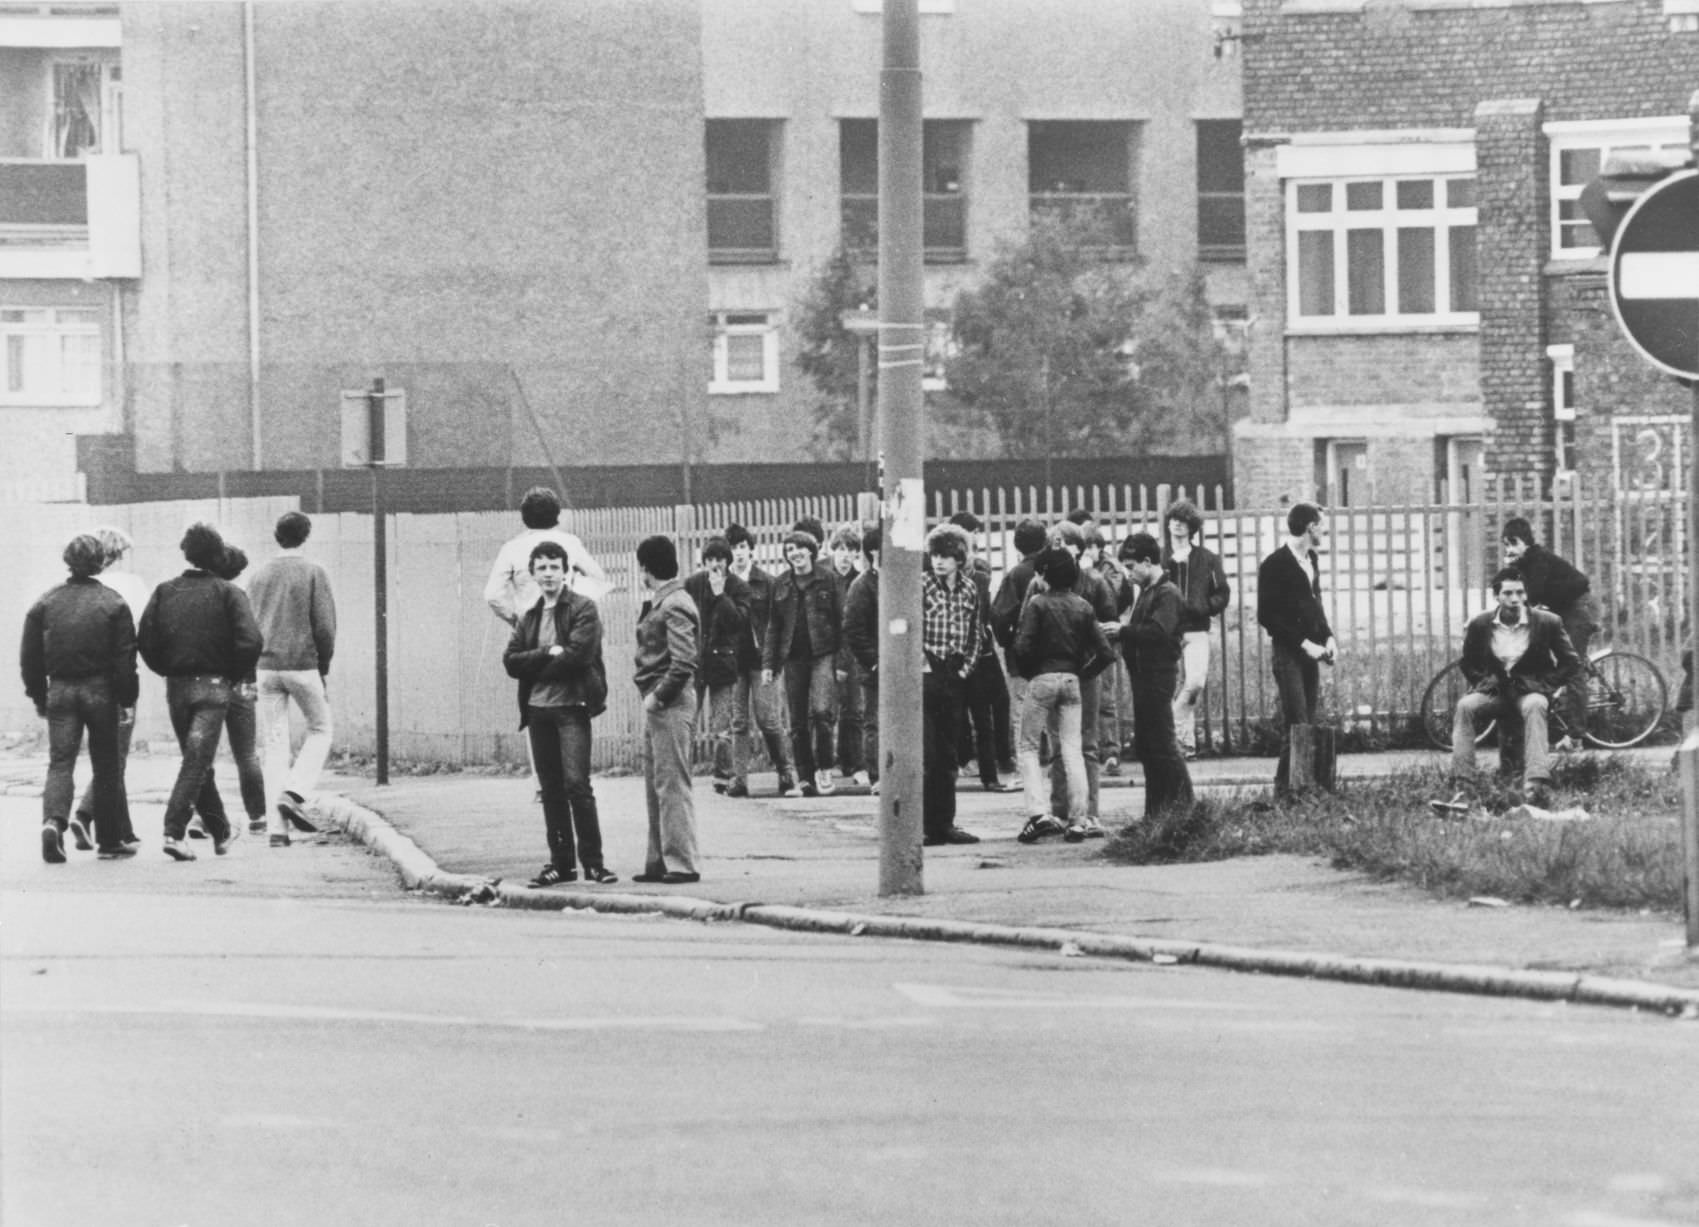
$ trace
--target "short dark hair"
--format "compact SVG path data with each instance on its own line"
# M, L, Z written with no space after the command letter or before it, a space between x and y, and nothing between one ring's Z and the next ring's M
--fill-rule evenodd
M1492 579L1492 591L1497 595L1505 582L1517 582L1526 585L1526 580L1521 570L1515 566L1505 566L1495 573Z
M555 527L558 523L561 506L560 496L550 487L536 486L527 490L522 497L519 508L522 520L527 528L540 529Z
M675 578L678 573L678 562L676 546L670 538L663 535L653 535L644 539L637 547L636 558L639 565L657 579L665 581Z
M826 544L826 533L822 522L817 518L809 516L798 518L791 531L807 533L814 537L817 547Z
M723 536L714 536L707 539L704 543L701 550L701 556L704 562L714 559L719 559L729 563L732 559L732 552L730 542Z
M209 524L197 521L188 527L180 543L180 547L186 560L192 565L210 572L216 567L224 550L224 541L216 528Z
M89 578L98 574L106 566L107 550L100 538L90 533L81 533L73 537L64 548L62 558L71 575L78 578Z
M1071 553L1065 549L1048 548L1041 552L1035 562L1035 572L1053 588L1062 589L1071 589L1077 584L1079 577L1079 567Z
M274 538L279 546L286 549L298 548L309 538L312 526L311 518L296 509L285 513L279 517L274 528Z
M792 546L796 546L807 549L811 555L817 557L821 544L820 539L805 530L797 529L786 535L782 543L783 548L787 550Z
M568 555L565 547L559 542L551 539L538 542L532 549L529 554L527 567L529 571L538 557L548 557L557 559L561 562L563 569L570 569Z
M1023 557L1039 554L1048 542L1048 530L1042 522L1029 517L1023 519L1016 525L1013 538L1015 547Z
M1293 504L1287 514L1287 523L1289 534L1294 537L1299 536L1323 518L1323 509L1316 504L1306 501L1300 501Z
M1153 534L1141 531L1133 533L1126 538L1119 551L1120 558L1141 563L1161 563L1161 545Z
M734 547L740 544L748 544L753 548L755 543L753 537L747 528L738 523L732 522L726 527L723 536L730 546Z
M1164 514L1164 523L1178 520L1185 524L1189 535L1200 532L1203 522L1202 517L1194 503L1188 499L1179 499L1170 504Z
M1501 538L1506 540L1513 539L1521 541L1530 546L1537 543L1530 523L1525 517L1514 517L1506 521L1501 531Z
M1065 518L1067 522L1077 525L1083 525L1089 522L1095 521L1096 517L1091 511L1082 508L1078 508L1068 512Z
M863 534L861 540L861 553L870 560L882 550L882 526L875 524L867 529Z
M971 533L979 532L983 527L982 521L971 511L964 510L953 514L950 518L949 522Z
M237 546L227 545L214 565L209 568L212 574L227 581L234 581L246 570L249 560L244 551Z

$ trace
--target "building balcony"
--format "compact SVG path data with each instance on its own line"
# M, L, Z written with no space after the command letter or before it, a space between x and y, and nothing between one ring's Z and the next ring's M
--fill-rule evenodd
M1092 232L1089 250L1105 260L1131 259L1137 253L1137 220L1132 196L1127 193L1054 191L1031 193L1030 208L1033 216L1056 216L1067 222L1084 224Z
M709 259L712 264L774 263L777 257L774 198L767 194L722 194L709 194L707 201Z
M923 195L923 236L924 260L928 263L957 263L966 259L965 227L966 209L965 196L959 193L928 193ZM845 247L858 255L871 258L878 253L878 196L874 194L846 194L841 197L841 233Z
M0 279L72 279L135 278L141 276L139 159L132 154L94 156L73 160L0 159Z

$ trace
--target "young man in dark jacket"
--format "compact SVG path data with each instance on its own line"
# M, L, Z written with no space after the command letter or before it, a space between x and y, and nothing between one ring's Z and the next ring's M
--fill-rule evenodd
M541 594L535 604L521 613L503 657L507 675L518 680L519 727L527 733L541 790L549 860L527 885L537 889L578 880L577 865L582 862L585 880L608 885L619 879L605 868L597 804L591 781L591 721L605 710L607 685L602 655L602 627L595 601L566 587L570 561L566 548L546 538L532 548L528 573Z
M849 586L845 599L844 622L844 639L857 664L862 695L862 719L863 757L873 794L877 796L879 785L879 725L878 716L879 686L878 673L880 640L878 618L880 553L882 546L882 529L875 524L861 536L861 550L866 566Z
M1050 547L1064 549L1076 559L1078 578L1072 589L1087 603L1106 635L1118 629L1118 611L1114 593L1109 584L1083 561L1087 531L1069 519L1056 525L1051 530ZM1087 814L1083 824L1085 837L1102 838L1105 834L1099 816L1099 782L1101 763L1099 730L1100 690L1106 679L1099 671L1081 679L1082 715L1082 747L1087 777ZM1068 804L1066 776L1061 761L1055 758L1052 762L1052 816L1066 818Z
M212 573L224 555L224 541L213 526L197 522L188 528L180 544L190 570L157 586L139 622L138 649L150 669L166 678L169 713L182 752L182 762L165 810L165 854L179 862L196 860L184 837L192 808L198 808L217 855L224 855L237 835L211 782L210 769L222 734L233 687L255 669L263 642L245 592Z
M118 593L93 577L106 565L106 550L100 539L85 533L73 538L61 555L69 573L67 581L43 595L26 614L19 662L26 694L49 727L49 763L43 793L42 855L47 863L64 863L63 834L74 822L78 845L85 850L90 846L83 820L72 815L75 765L86 729L93 775L93 814L98 855L108 860L133 854L134 848L124 842L124 785L119 743L119 720L132 717L138 691L135 631L128 605Z
M872 780L865 761L863 692L859 665L848 643L840 635L840 645L834 670L837 695L836 762L839 774L859 786L868 786ZM849 590L860 573L857 566L861 556L861 531L855 524L844 524L832 533L828 548L830 568L846 610Z
M1461 667L1472 691L1459 700L1453 712L1452 773L1465 780L1474 774L1477 725L1484 719L1500 720L1501 767L1514 760L1514 748L1520 744L1523 769L1523 797L1530 804L1545 805L1550 784L1547 719L1552 696L1579 676L1582 664L1558 616L1528 605L1524 579L1516 568L1506 566L1493 577L1493 589L1499 606L1472 619L1465 629Z
M724 535L732 550L731 574L745 582L750 589L749 632L739 649L739 679L734 691L732 736L744 742L746 760L753 748L751 729L758 731L777 774L780 795L800 797L778 686L762 680L762 649L770 618L773 577L754 562L755 542L746 527L735 523L728 525ZM727 795L739 795L730 789Z
M830 794L835 788L832 775L833 741L836 718L836 660L842 629L842 592L828 567L818 562L819 543L810 532L794 531L784 540L788 569L775 581L763 651L763 683L771 683L782 670L790 715L794 757L800 772L804 797Z
M1586 661L1591 638L1598 628L1598 610L1588 577L1568 561L1535 542L1528 519L1516 517L1506 521L1501 537L1505 564L1516 568L1525 581L1527 605L1559 616L1579 659ZM1570 728L1578 731L1586 726L1585 690L1574 686L1563 697L1565 714ZM1585 743L1576 735L1559 744L1561 750L1579 749Z
M1182 604L1181 625L1182 667L1172 705L1176 739L1184 758L1196 755L1196 711L1207 681L1210 658L1211 621L1225 612L1232 595L1220 558L1198 540L1203 518L1191 500L1177 500L1165 511L1162 569L1178 590Z
M742 648L749 635L750 587L730 571L733 550L723 537L712 537L702 547L703 568L684 580L685 590L696 603L701 626L701 661L697 680L699 700L706 695L709 731L714 744L713 775L715 792L740 797L748 796L748 739L736 736L733 729Z
M979 547L984 524L973 512L955 512L949 521L968 536L970 555L968 573L981 593L983 634L979 655L967 682L964 717L958 749L958 762L975 761L982 788L996 792L1018 792L1019 784L1002 782L1000 772L1014 774L1014 753L1008 685L996 651L996 640L990 626L991 608L991 566Z
M1171 808L1189 808L1194 801L1191 780L1176 739L1173 704L1180 671L1186 606L1179 589L1164 572L1161 546L1150 533L1134 533L1127 542L1130 578L1140 591L1119 637L1133 693L1136 748L1145 776L1145 819L1155 819Z
M1257 611L1259 624L1269 633L1272 644L1272 671L1280 702L1280 751L1275 780L1276 796L1289 793L1290 725L1313 723L1319 698L1320 663L1334 663L1338 647L1320 599L1321 585L1317 549L1325 536L1325 513L1314 503L1298 502L1291 507L1287 515L1288 540L1259 565Z
M658 534L644 539L635 551L640 577L649 595L638 615L633 679L643 699L643 755L648 832L645 868L633 881L673 885L699 882L697 842L691 775L693 722L697 710L696 685L700 636L696 606L684 590L674 541Z

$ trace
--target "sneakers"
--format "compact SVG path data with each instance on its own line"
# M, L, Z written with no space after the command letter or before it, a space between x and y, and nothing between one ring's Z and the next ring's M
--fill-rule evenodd
M603 866L584 870L584 877L587 881L598 884L611 884L619 882L618 876Z
M1104 760L1101 770L1102 775L1110 777L1118 777L1120 773L1120 760L1116 755L1111 755Z
M166 837L163 843L163 852L170 858L176 861L183 862L193 861L197 859L195 853L189 848L185 840Z
M820 795L827 796L835 792L835 781L832 769L826 768L816 772L816 787Z
M816 784L812 782L804 782L798 791L794 793L787 792L786 796L797 795L806 798L814 798L820 795Z
M55 864L65 863L66 859L63 843L63 835L52 822L42 824L41 833L42 858L46 863Z
M727 779L721 778L714 778L712 787L715 793L721 795L725 795L730 787L730 783Z
M790 798L799 797L803 795L793 774L789 772L781 772L779 778L779 790L781 796Z
M1106 831L1097 817L1087 817L1081 824L1086 839L1099 839L1106 838Z
M122 843L114 846L100 848L97 853L97 858L101 860L114 860L130 858L137 854L136 847Z
M880 795L880 781L872 781L869 786L869 794L876 797Z
M267 829L267 818L262 814L257 816L250 816L248 822L248 831L252 834L259 834L264 833Z
M723 792L729 798L746 798L750 795L747 782L743 780L737 780L731 782Z
M867 770L863 769L859 769L852 774L851 778L851 782L858 787L871 787L871 779Z
M286 790L278 799L277 808L286 820L289 827L304 833L314 833L318 828L306 818L304 810L305 801L299 794Z
M235 824L231 824L224 836L213 840L213 848L215 855L220 856L226 855L230 847L240 835L240 828Z
M1064 827L1061 821L1050 815L1037 815L1029 818L1017 837L1018 842L1025 844L1034 844L1044 837L1064 834Z
M191 839L204 839L208 837L203 825L202 819L197 815L191 819L186 831L187 837Z
M1077 821L1068 824L1063 833L1064 840L1069 843L1081 843L1086 837L1086 827L1084 821Z
M572 869L563 870L550 863L544 865L534 877L527 882L527 886L534 889L550 887L576 881L578 877L576 870Z
M286 848L291 846L291 837L286 833L277 833L269 835L268 846L272 848Z
M76 849L80 851L91 851L94 846L90 839L86 823L82 817L74 814L68 820L68 829L73 838Z

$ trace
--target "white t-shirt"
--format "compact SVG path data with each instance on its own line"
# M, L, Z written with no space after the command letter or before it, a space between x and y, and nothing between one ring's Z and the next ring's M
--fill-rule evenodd
M529 563L531 552L538 543L549 540L559 543L567 553L568 587L597 601L611 589L604 570L589 553L578 536L557 528L527 530L505 543L497 556L484 591L484 598L498 616L511 623L538 599L540 591L530 576Z

